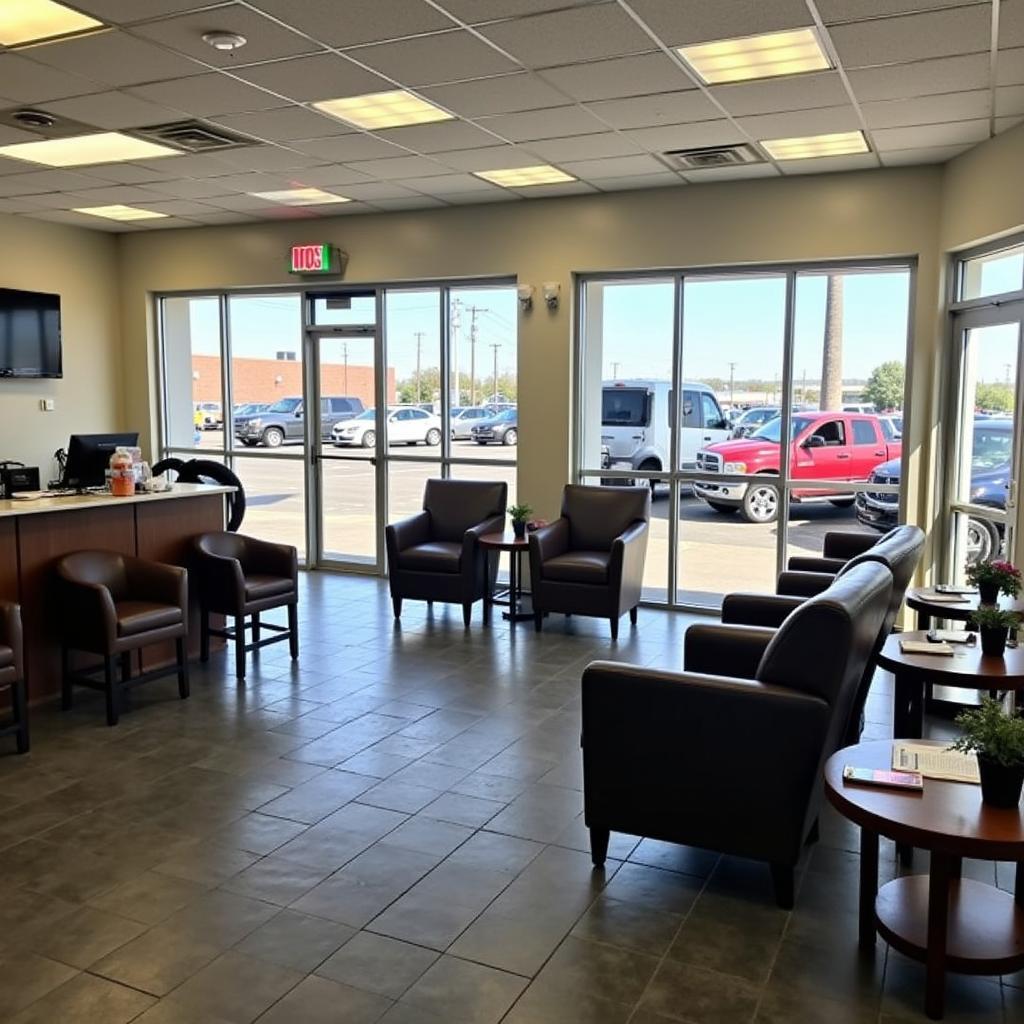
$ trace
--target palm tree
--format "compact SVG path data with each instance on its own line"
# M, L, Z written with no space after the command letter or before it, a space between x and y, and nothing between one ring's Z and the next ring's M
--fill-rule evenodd
M819 409L824 410L838 410L842 408L843 399L842 382L843 304L843 276L838 274L829 274L827 281L822 370Z

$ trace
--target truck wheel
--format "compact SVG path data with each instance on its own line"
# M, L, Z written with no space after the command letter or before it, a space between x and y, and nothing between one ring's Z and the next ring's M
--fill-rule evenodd
M264 431L262 439L264 445L269 448L278 448L284 443L284 433L280 428L274 427L270 427Z
M779 494L775 486L765 483L750 483L742 500L742 512L744 519L752 523L765 524L775 522L778 516Z
M855 502L855 498L852 497L848 498L841 498L829 499L829 503L835 507L840 508L848 508L853 506Z
M1001 541L996 527L986 521L971 517L968 521L967 532L967 560L969 564L981 561L988 561L999 551Z
M707 501L707 503L710 508L717 513L724 514L731 514L735 513L739 510L739 506L723 504L718 502Z

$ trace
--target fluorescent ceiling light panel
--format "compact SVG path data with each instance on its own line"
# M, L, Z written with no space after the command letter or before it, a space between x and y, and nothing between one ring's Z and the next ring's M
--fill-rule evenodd
M0 0L0 45L12 46L44 40L104 27L102 22L73 10L51 0Z
M8 157L53 167L65 167L128 161L180 155L179 150L117 132L107 132L72 137L14 144L0 147L0 156Z
M134 221L163 218L168 216L167 214L119 204L81 208L75 208L74 212L119 221Z
M395 90L370 94L319 101L312 104L314 108L357 127L370 130L434 122L453 119L453 115L409 92L402 90Z
M500 186L513 188L571 182L578 179L550 165L543 164L532 166L474 172L476 176Z
M869 152L869 147L862 132L854 131L810 136L767 140L761 140L760 145L765 148L772 158L778 160L790 160L836 156Z
M248 193L253 196L271 202L292 206L308 206L344 203L351 202L349 198L323 191L317 188L308 187L276 191Z
M747 37L721 40L677 48L677 52L707 85L793 75L831 68L832 64L822 48L818 35L813 28L803 28Z

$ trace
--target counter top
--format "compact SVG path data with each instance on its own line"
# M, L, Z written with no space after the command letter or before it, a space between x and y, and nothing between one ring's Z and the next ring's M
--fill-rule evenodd
M0 499L0 519L54 512L68 512L84 508L94 508L130 504L141 504L201 496L232 493L236 488L228 486L204 484L175 483L169 491L154 493L139 492L129 497L116 497L108 493L69 494L56 497L41 497L33 499Z

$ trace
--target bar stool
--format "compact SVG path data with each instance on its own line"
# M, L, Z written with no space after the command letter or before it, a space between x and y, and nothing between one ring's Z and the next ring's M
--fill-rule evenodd
M11 721L0 727L0 736L16 735L17 750L20 755L29 751L29 735L23 661L22 625L19 605L11 602L0 602L0 689L9 688L12 716Z
M235 533L217 532L197 536L193 543L201 609L201 661L208 662L210 635L232 640L235 648L236 678L245 677L245 653L288 639L291 659L298 659L297 590L297 549L292 546L267 542ZM261 621L261 612L286 606L288 623L286 627ZM233 616L236 624L230 630L211 627L209 619L211 613ZM261 629L266 629L278 635L262 638ZM252 643L246 644L246 629L252 632Z
M123 690L176 672L180 696L182 700L190 696L186 642L188 618L187 572L182 568L106 551L82 551L65 556L57 563L56 572L59 584L62 631L62 701L65 711L71 707L73 684L105 692L107 725L117 725ZM146 646L168 640L175 640L176 662L131 677L131 653ZM94 679L98 667L73 671L70 666L71 649L101 655L103 680ZM120 679L115 672L115 662L120 658Z

